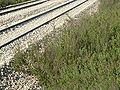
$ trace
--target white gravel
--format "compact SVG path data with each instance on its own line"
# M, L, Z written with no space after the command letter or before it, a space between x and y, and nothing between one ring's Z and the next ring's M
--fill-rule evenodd
M20 8L31 5L44 1L48 1L46 0L38 0L36 1L34 0L36 2L29 3L22 5L14 7L9 8L4 10L0 10L1 13L4 12L16 9ZM28 2L30 2L29 0ZM11 4L11 6L12 6L12 5ZM13 6L14 6L14 5L13 4ZM31 0L31 1L32 1L32 0Z
M65 20L70 18L68 18L68 17L67 14L68 15L73 18L77 18L76 19L80 17L85 15L86 14L91 14L91 12L96 11L98 7L99 2L97 1L99 0L89 0L89 1L82 5L72 10L66 14L54 20L48 24L43 26L32 32L22 38L21 38L8 46L1 49L0 52L0 66L4 64L5 62L9 62L11 59L11 58L14 54L15 49L18 47L22 48L23 49L28 48L28 46L32 43L34 43L40 40L44 37L49 34L53 31L54 31L54 34L58 29L59 31L58 27L59 29L64 23L65 25ZM38 85L36 81L35 77L23 74L24 73L19 73L14 71L8 66L5 67L5 65L0 68L0 90L45 90L39 86L36 85ZM55 26L55 29L52 27ZM59 10L62 11L62 10L63 9ZM49 14L52 15L52 14L53 13ZM56 10L55 12L57 13Z
M51 32L52 31L54 31L53 26L55 26L57 28L63 25L64 24L66 19L68 19L68 16L65 14L49 23L49 24L43 26L32 32L20 39L15 41L16 42L12 43L6 47L2 48L0 51L0 64L3 64L5 62L9 62L10 58L12 58L15 52L13 51L15 51L17 47L24 48L28 48L28 46L32 43L34 43L40 40L45 36ZM96 9L98 6L98 0L89 0L89 1L82 5L74 9L67 13L70 16L74 18L75 18L80 15L84 12L85 12L85 11L89 13L93 11L94 11L98 10ZM5 40L8 40L9 39L11 31L9 34L9 36L7 33L6 36L8 35L8 39L7 38L5 39L1 36L0 35L0 39L1 37ZM19 35L19 32L20 34L19 29L21 30L21 28L18 28L18 29L14 31L18 32ZM1 43L5 41L0 41ZM28 27L25 28L28 30L27 28L30 28ZM66 9L68 7L67 5ZM95 6L94 4L95 2ZM86 10L87 9L89 10Z
M3 33L5 34L0 35L1 36L0 40L1 38L0 44L1 46L1 44L11 40L20 35L21 35L26 32L32 29L33 28L38 26L42 24L42 23L51 19L63 12L67 10L69 10L69 8L70 8L77 5L78 4L86 0L78 0L74 2L69 4L70 5L67 5L54 11L40 17L27 23L16 28L15 28L9 32L7 33Z
M49 1L48 1L44 3L37 5L31 7L16 11L16 12L9 13L4 15L0 16L0 29L7 27L7 26L12 24L18 21L28 17L35 14L39 13L52 7L64 2L68 0L51 0ZM44 0L41 0L38 2L42 1Z
M16 71L12 70L11 65L7 64L9 65L6 64L4 65L0 68L0 90L43 90L43 88L40 88L42 87L38 85L38 82L34 76L22 73L23 72L14 72Z

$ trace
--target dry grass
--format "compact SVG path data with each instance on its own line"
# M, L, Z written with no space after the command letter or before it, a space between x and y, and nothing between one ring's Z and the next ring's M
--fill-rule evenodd
M26 51L22 51L17 53L14 58L13 67L16 71L20 71L29 72L36 76L38 79L41 86L45 87L45 90L120 90L120 5L119 0L102 0L102 2L100 6L100 12L95 14L94 16L90 16L82 19L82 21L80 18L80 22L74 24L72 20L72 22L70 26L66 26L64 29L63 33L58 36L55 40L51 40L51 42L45 42L45 52L41 54L39 51L40 47L39 43L33 46L33 47Z

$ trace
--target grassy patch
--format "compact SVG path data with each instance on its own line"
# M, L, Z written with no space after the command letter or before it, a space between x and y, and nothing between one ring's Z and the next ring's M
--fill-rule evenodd
M27 1L31 1L29 0L0 0L0 8L3 7L10 5L11 5L23 2Z
M64 32L58 36L60 37L55 37L55 40L47 41L44 43L44 47L45 51L41 54L40 51L41 46L39 43L35 45L34 45L26 51L21 51L16 54L14 58L14 62L12 64L14 69L17 71L29 72L37 77L41 86L45 87L45 90L119 90L120 88L120 5L119 0L102 0L101 2L100 9L99 13L96 13L95 15L84 18L78 22L72 21L69 26L66 26L63 31Z

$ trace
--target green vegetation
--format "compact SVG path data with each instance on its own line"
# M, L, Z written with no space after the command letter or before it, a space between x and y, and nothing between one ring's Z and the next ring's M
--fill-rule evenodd
M47 41L44 42L45 46L44 47L45 51L41 54L40 51L41 46L38 41L38 43L34 45L26 51L20 51L16 54L14 58L14 62L12 63L13 67L16 71L21 71L30 73L36 76L38 79L41 86L45 87L45 90L120 90L120 4L119 0L101 0L101 3L99 12L91 16L88 16L77 22L73 20L68 23L71 25L65 26L65 27L61 35L61 32L59 36L60 37L56 37Z
M0 0L0 7L4 7L10 5L19 3L27 1L30 1L28 0Z

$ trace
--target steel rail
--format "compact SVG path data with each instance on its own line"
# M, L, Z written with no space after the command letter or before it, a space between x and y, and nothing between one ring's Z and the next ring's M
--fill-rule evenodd
M69 1L68 1L59 5L47 10L33 16L29 18L28 18L16 23L16 24L11 25L1 30L0 29L0 34L4 32L9 30L14 27L25 23L36 18L46 14L55 10L62 7L75 1L77 0L71 0Z
M20 6L31 3L39 1L40 0L34 0L30 1L24 2L17 4L11 5L4 7L0 8L0 10L4 10L9 9L15 7Z
M47 2L49 0L44 0L46 1L43 1L29 5L21 7L11 10L0 12L0 16L3 15L13 12L23 9L31 7L37 5Z
M0 49L10 44L19 39L28 34L29 34L29 33L34 31L42 26L47 24L53 20L63 15L68 12L81 5L88 1L89 0L84 0L84 1L79 3L75 6L70 8L71 9L66 10L58 15L57 15L49 20L46 21L39 25L40 26L35 27L32 29L26 32L21 35L20 35L13 39L7 42L2 45L0 45Z

